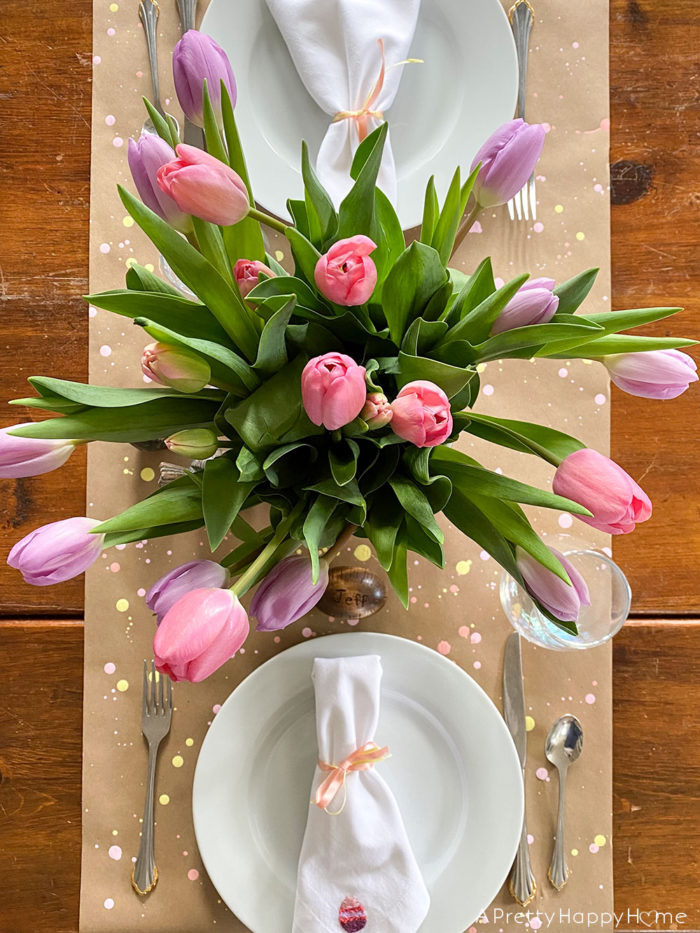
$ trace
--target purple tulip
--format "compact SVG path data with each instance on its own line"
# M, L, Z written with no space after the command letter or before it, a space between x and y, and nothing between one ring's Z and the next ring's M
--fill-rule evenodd
M195 589L226 588L229 581L228 571L218 563L208 560L193 560L173 569L160 578L148 591L145 598L146 605L155 614L159 624L167 613L181 597Z
M617 354L605 356L602 360L608 370L612 382L622 390L634 396L656 399L672 399L686 391L690 383L698 380L697 365L689 355L674 349Z
M172 197L161 189L157 183L156 177L159 169L176 158L175 153L169 144L154 134L142 134L138 141L129 138L128 153L128 163L136 188L144 204L181 233L189 233L192 229L191 217L180 210Z
M516 562L525 582L526 589L544 608L561 621L577 621L581 606L590 606L590 600L588 588L582 576L564 556L553 548L549 548L563 566L571 581L571 586L542 565L520 547L516 547Z
M220 128L222 124L221 97L221 81L225 86L234 107L237 95L236 83L229 59L223 49L211 37L196 30L188 30L175 47L173 54L173 74L177 97L184 112L191 122L201 127L204 123L203 116L203 84L205 79L213 110Z
M312 568L309 556L293 555L283 560L274 567L261 582L250 604L250 615L257 618L257 631L275 631L286 627L303 616L312 609L321 598L328 584L328 562L321 558L319 580L314 584L312 580Z
M98 558L103 546L104 535L91 533L91 529L100 524L99 520L83 517L74 517L40 527L15 544L8 557L7 564L22 573L25 582L37 586L44 586L66 581L82 573Z
M16 478L34 476L49 472L63 465L73 452L76 442L68 440L55 440L13 436L10 432L28 424L20 424L0 429L0 478Z
M478 174L473 190L477 203L484 209L505 203L521 189L532 173L542 151L546 134L543 124L527 124L521 119L515 119L504 124L495 131L479 149L472 163L471 171L481 162L481 168Z
M553 279L545 278L537 278L526 281L505 307L496 320L492 328L492 335L523 326L548 323L552 318L558 308L559 298L552 293L555 283Z

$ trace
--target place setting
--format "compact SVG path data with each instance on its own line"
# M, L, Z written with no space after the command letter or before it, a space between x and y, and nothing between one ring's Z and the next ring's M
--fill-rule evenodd
M607 34L595 9L572 10L564 23L553 3L431 0L223 0L95 4L89 385L40 374L29 379L25 423L0 431L0 476L29 477L64 467L76 447L89 444L87 514L40 527L15 544L7 561L28 583L44 587L86 574L81 929L277 933L474 933L478 928L578 930L577 913L593 911L612 930L611 642L631 613L631 587L612 557L611 540L650 519L653 507L641 484L609 457L609 384L658 406L698 380L686 339L648 336L639 328L680 312L679 307L610 309L607 179L607 69L586 38Z

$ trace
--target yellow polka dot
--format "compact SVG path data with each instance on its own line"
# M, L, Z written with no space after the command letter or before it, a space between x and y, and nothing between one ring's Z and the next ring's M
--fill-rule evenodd
M276 258L278 262L280 262L284 259L284 255L283 251L279 250L275 250L275 258Z
M458 575L465 575L469 573L471 568L472 562L471 560L463 560L456 563L456 571Z
M478 373L482 373L486 370L487 366L487 364L482 362L482 363L477 364L477 365L476 369Z
M146 467L141 470L140 475L141 479L146 482L149 482L153 480L155 476L155 473L153 469L149 467Z
M122 598L116 601L116 607L117 611L122 612L126 612L129 608L129 602L126 598Z
M118 835L118 831L116 830L112 830L112 834L113 836L117 836Z
M535 726L535 722L534 718L528 715L525 720L526 726L526 731L532 731Z
M563 205L559 204L555 205L554 209L556 213L562 213L564 209Z
M594 843L600 847L606 845L606 839L605 835L597 834L594 838Z
M127 227L128 228L132 227L134 224L134 219L129 215L125 215L122 220L123 226Z
M585 239L585 235L584 233L580 231L576 233L576 238L579 242Z
M133 257L129 257L126 261L125 265L126 265L127 268L130 268L137 264L137 260Z
M154 265L151 263L147 263L144 268L148 271L151 272L155 271L154 270Z
M170 799L169 795L164 793L159 796L159 802L160 804L165 805L169 804L170 800Z
M371 555L371 550L369 546L365 544L361 544L356 547L354 551L354 555L358 560L362 561L366 561L370 559Z
M186 746L191 747L193 746L194 742L195 741L191 738L187 738L185 741Z
M183 757L179 755L175 755L172 759L172 765L176 768L181 768L184 763Z
M120 9L117 3L111 3L109 7L110 11L112 12L116 12Z
M571 855L575 857L576 856L579 854L579 850L575 848L574 847L571 851Z
M578 361L584 365L593 365L594 360L588 359L583 359Z
M122 679L117 682L116 687L117 691L123 692L127 691L129 687L129 683L126 679Z

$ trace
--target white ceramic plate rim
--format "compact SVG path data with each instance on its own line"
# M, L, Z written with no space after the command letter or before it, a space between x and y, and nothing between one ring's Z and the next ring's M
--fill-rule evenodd
M257 686L261 679L274 677L278 668L298 662L310 666L314 656L335 657L377 653L385 660L385 668L408 653L425 665L425 676L432 679L436 691L444 693L443 699L457 704L467 718L469 709L478 711L477 726L468 737L463 729L452 739L464 747L477 742L477 732L488 732L496 750L489 761L480 760L480 765L500 781L502 797L495 808L497 818L488 835L481 838L469 837L473 814L495 806L493 800L470 800L462 841L463 858L468 846L488 846L492 854L497 853L497 869L491 861L490 876L478 879L478 888L467 895L464 890L465 879L459 863L459 853L453 856L446 869L454 897L448 909L449 927L442 919L439 926L430 925L432 911L445 915L444 904L434 904L422 929L445 933L460 933L482 913L498 892L511 866L519 840L524 808L522 774L514 745L502 717L489 697L468 674L451 661L420 644L397 636L377 633L348 633L327 636L302 643L275 656L255 670L232 692L219 711L202 745L195 772L193 788L193 814L195 831L202 859L212 881L225 903L255 933L260 929L255 914L255 898L246 896L246 886L235 885L235 866L219 864L210 855L212 798L206 792L208 770L217 756L218 734L225 738L226 720L236 715L236 709ZM240 860L262 860L261 852L240 852ZM254 754L251 748L246 754L253 760ZM477 879L468 879L475 889ZM269 719L275 711L269 710Z

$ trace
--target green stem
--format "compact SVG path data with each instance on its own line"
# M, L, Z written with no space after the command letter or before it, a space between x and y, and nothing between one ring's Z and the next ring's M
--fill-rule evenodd
M286 518L280 522L271 539L247 569L230 589L236 596L242 596L255 583L258 573L284 540L297 517L305 506L303 499L295 507Z
M327 550L324 556L330 560L334 559L337 555L337 553L345 544L357 529L357 525L350 524L345 527L336 540L335 544Z
M288 225L281 221L265 213L260 211L253 207L251 207L247 216L260 222L284 234L286 233Z
M480 204L476 203L458 229L455 239L451 257L455 254L458 249L467 235L477 217L481 210Z

